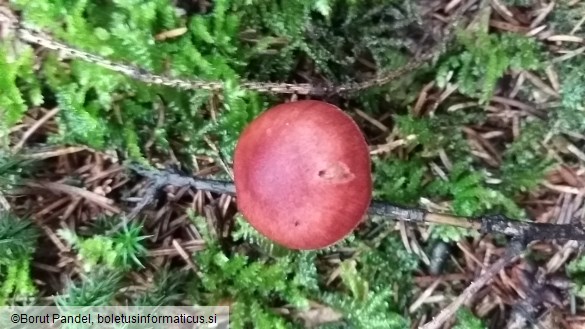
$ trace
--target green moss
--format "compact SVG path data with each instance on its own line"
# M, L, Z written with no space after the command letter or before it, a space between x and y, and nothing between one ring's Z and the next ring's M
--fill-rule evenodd
M242 80L293 82L306 82L305 77L337 84L358 81L403 66L411 57L408 50L426 29L413 1L295 0L218 0L208 11L181 10L169 1L11 0L11 6L21 12L27 24L42 29L62 41L95 54L159 74L224 82L227 87L220 92L192 91L149 85L78 59L62 59L58 53L48 51L35 58L32 47L4 38L0 45L0 137L3 151L9 145L8 130L21 121L29 107L61 108L57 118L58 132L49 135L47 143L59 146L77 144L117 151L125 158L145 162L176 157L183 167L194 168L193 155L207 156L230 165L235 144L243 128L265 109L283 99L241 89ZM421 265L417 257L405 250L398 233L385 231L387 223L373 221L365 226L384 233L372 239L357 232L335 246L314 252L294 252L274 245L237 215L231 237L220 237L203 217L188 216L207 245L192 256L197 269L186 274L173 264L158 271L151 290L129 296L119 288L133 284L130 273L141 274L148 246L147 228L137 225L111 231L117 218L99 219L86 235L76 230L61 232L89 271L69 282L56 299L58 305L104 305L115 301L141 305L177 304L186 301L208 305L231 301L233 328L303 328L302 321L294 314L306 311L310 301L322 302L341 314L343 319L321 328L406 328L411 322L404 310L411 304L414 287L411 280ZM500 212L512 217L523 217L515 198L537 187L553 164L541 142L545 135L584 131L585 68L578 58L554 64L561 80L561 105L547 110L550 121L523 121L518 139L501 141L502 165L490 168L473 155L462 127L486 124L489 119L483 105L487 104L504 76L511 70L539 70L550 64L537 40L507 33L462 32L439 61L382 87L369 89L342 101L342 107L360 109L376 118L391 115L387 121L406 142L401 152L374 157L375 198L417 207L423 198L449 205L453 213L466 216ZM0 220L0 302L11 303L11 298L35 295L30 269L35 234L30 227L9 216ZM428 79L435 79L440 87L456 83L457 92L426 116L411 115L411 108ZM11 190L29 170L5 150L0 157L0 190ZM553 28L566 32L582 18L561 4L550 16ZM431 240L458 241L475 233L457 228L442 226L433 228ZM468 311L459 312L457 327L482 328L482 324ZM429 164L443 165L439 153L444 150L453 166L441 178ZM478 106L452 111L445 111L462 97L480 101ZM167 40L155 40L159 33L186 26L185 33ZM578 283L582 272L579 259L568 268ZM294 312L285 316L274 310L283 306ZM374 143L383 143L383 137L369 135ZM336 281L329 282L332 272L340 274ZM528 1L507 1L515 5L526 5Z
M511 69L518 70L522 69L531 70L542 68L544 58L540 45L532 38L509 33L497 34L490 34L478 31L470 32L465 31L458 34L459 50L453 50L438 68L437 79L440 86L444 86L448 83L455 83L462 94L478 99L480 103L485 104L491 97L500 79Z

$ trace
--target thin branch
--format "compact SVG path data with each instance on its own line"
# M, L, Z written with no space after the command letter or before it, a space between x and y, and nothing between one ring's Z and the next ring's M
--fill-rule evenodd
M65 54L70 57L86 61L146 83L160 85L189 90L193 89L215 91L223 90L225 86L223 82L217 81L207 81L199 79L186 79L154 74L136 66L114 62L102 57L76 48L56 40L47 34L27 26L8 8L0 5L0 24L4 24L7 30L14 34L19 39L24 42L41 46ZM401 68L387 73L374 79L359 83L351 83L338 86L322 86L303 83L298 84L245 81L240 84L240 88L260 92L283 94L291 94L321 96L325 96L344 93L355 93L372 87L381 86L395 80L416 69L444 52L446 46L451 40L458 22L463 13L468 8L462 7L447 23L448 32L443 40L426 52L415 58Z
M438 329L456 313L458 309L480 290L482 288L496 275L508 265L512 263L523 251L525 247L525 241L513 240L506 250L505 255L489 267L478 279L473 282L448 306L444 309L430 322L419 328L422 329Z
M160 187L167 185L179 187L189 186L197 190L203 190L221 194L235 195L235 187L232 181L227 181L208 179L196 177L183 176L179 174L166 171L157 171L148 169L142 166L132 165L130 168L138 174L145 177L154 182L155 186Z
M466 217L462 217L449 214L431 213L421 209L400 206L392 203L381 201L373 201L370 206L368 211L370 215L374 215L384 217L390 217L398 220L415 223L431 223L455 226L464 228L481 230L482 226L481 222Z
M520 238L527 242L538 240L548 240L555 239L585 241L585 227L581 224L557 224L515 220L502 215L489 215L477 217L466 217L445 213L433 213L422 209L397 205L392 203L374 200L368 210L369 215L376 216L418 224L435 224L455 226L479 231L483 233L502 234L512 238ZM141 166L133 165L129 167L137 174L146 178L150 181L150 186L142 200L133 210L130 217L134 217L147 205L152 203L161 189L166 186L182 187L187 186L197 190L203 190L215 193L236 196L236 191L233 182L228 181L207 179L182 175L166 171L151 170Z
M232 182L199 178L184 176L166 171L159 171L151 170L139 165L131 165L130 169L140 175L148 178L150 185L142 199L135 207L128 216L129 219L135 218L143 208L152 203L156 198L161 189L167 186L183 187L188 186L197 190L202 190L222 194L235 195L235 187Z
M458 309L480 290L498 273L517 258L523 251L528 242L535 240L561 239L585 241L585 230L581 224L554 224L516 221L501 215L495 215L469 218L450 214L432 213L421 209L405 207L381 201L373 201L368 210L368 214L419 224L436 224L449 225L478 230L484 233L498 233L506 235L512 238L504 256L491 265L478 279L473 282L447 307L440 312L432 321L421 327L421 329L438 329L456 313ZM152 188L159 189L167 185L182 186L187 186L216 193L224 193L236 196L234 184L228 181L218 181L184 176L174 173L167 173L151 170L141 167L133 166L132 169L139 174L153 181ZM137 214L141 209L152 201L157 192L153 190L149 190L142 203L133 210L133 214Z

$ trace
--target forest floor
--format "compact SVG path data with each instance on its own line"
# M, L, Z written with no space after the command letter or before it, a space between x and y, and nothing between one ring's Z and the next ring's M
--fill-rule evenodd
M374 196L377 200L469 217L495 213L539 223L580 224L585 220L585 7L584 1L459 0L391 1L223 1L115 1L99 4L86 1L0 1L0 9L28 25L11 26L5 19L0 22L0 305L43 303L66 305L102 305L115 302L142 305L231 305L232 328L417 328L427 323L502 256L510 242L505 237L442 225L418 225L374 216L340 244L318 251L299 252L281 249L254 231L237 211L236 197L184 186L166 186L154 196L150 180L137 174L129 164L150 164L154 171L233 181L232 154L240 132L256 115L276 104L297 99L321 99L338 105L354 118L366 136L373 162ZM581 254L581 241L552 240L531 242L524 253L472 296L441 328L585 328L585 260ZM25 38L29 25L47 34L43 36L119 63L131 63L154 73L228 83L222 91L188 90L147 83L100 66L85 58ZM372 82L368 87L349 94L312 95L280 93L265 87L262 81L325 86ZM261 81L253 91L238 87L238 80ZM148 196L154 200L137 214L131 212ZM393 77L383 83L376 75Z

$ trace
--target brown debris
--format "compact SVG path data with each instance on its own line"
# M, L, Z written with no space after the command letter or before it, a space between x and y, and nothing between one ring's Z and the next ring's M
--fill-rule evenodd
M29 215L40 224L44 234L42 261L36 260L33 267L43 275L39 282L47 296L63 287L66 278L78 275L80 269L74 254L56 232L60 228L84 229L100 215L128 214L146 191L145 183L127 177L126 170L114 156L83 147L73 146L35 148L37 137L57 130L54 118L59 110L31 109L22 124L13 128L13 151L23 151L24 157L40 161L42 169L36 179L11 195L0 194L0 207L12 209L16 214ZM490 328L520 328L534 322L546 328L585 328L585 316L582 309L570 306L576 297L570 295L571 283L563 268L580 253L579 243L572 241L533 242L527 249L544 257L545 261L534 263L522 257L508 266L497 270L487 285L479 286L461 302L479 316L486 317ZM232 224L235 197L181 187L164 189L164 201L143 210L140 215L145 218L145 229L150 234L146 273L136 274L137 289L143 289L152 277L151 271L165 266L174 260L199 275L197 265L190 256L206 247L202 237L185 213L190 210L204 217L213 228L216 239L227 239ZM481 127L465 127L462 132L472 149L475 160L497 168L502 162L502 144L515 140L520 134L521 124L529 120L542 120L546 118L547 106L558 102L560 87L558 74L551 65L542 76L526 71L507 73L511 81L509 88L500 88L484 108L490 121ZM505 255L505 250L492 235L473 237L455 245L448 261L451 267L435 277L422 269L414 281L418 290L409 307L415 327L427 323ZM576 132L559 146L547 141L539 141L551 150L573 160L570 164L565 161L550 172L542 186L520 197L520 201L535 222L566 224L585 220L585 155L582 148L584 137ZM558 63L583 54L585 47L574 47L584 42L583 37L575 35L585 22L585 18L568 34L558 34L545 23L558 1L538 2L531 11L505 5L504 1L492 0L483 14L488 13L488 20L478 14L475 21L482 28L531 36L551 45L551 51L557 55L552 63ZM432 117L441 106L450 112L480 107L477 102L460 97L454 84L441 89L432 81L422 87L413 105L412 114L419 117ZM359 109L353 109L366 126L374 127L376 144L372 146L371 155L404 158L416 136L400 137L390 122L389 113L376 117ZM430 262L422 247L428 235L424 228L414 228L401 222L396 227L406 249L422 259L422 265ZM334 310L314 302L309 310L295 315L311 326L339 320L341 316ZM443 25L459 7L475 8L480 1L452 0L448 1L432 1L433 17ZM205 156L193 156L199 175L210 175L222 171L231 175L229 164ZM439 150L440 160L429 164L436 176L445 178L452 166L447 151ZM155 38L160 41L179 36L186 31L181 28L159 33ZM520 89L527 87L535 89L530 97L519 97ZM428 208L448 209L449 204L435 204L422 201ZM164 122L165 109L160 105L157 127ZM330 272L329 284L336 280L339 272L335 269ZM218 149L212 139L207 139L208 146L217 153ZM443 328L450 328L454 320L449 319ZM215 117L216 105L212 104L211 116ZM154 143L154 135L146 144L147 148ZM338 257L328 263L339 264Z

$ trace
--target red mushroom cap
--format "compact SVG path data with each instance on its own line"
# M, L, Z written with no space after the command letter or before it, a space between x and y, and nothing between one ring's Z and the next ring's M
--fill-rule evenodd
M234 157L234 174L238 208L255 229L274 242L288 248L306 250L323 248L333 244L347 236L363 219L371 200L372 181L371 174L371 163L367 144L359 128L352 118L333 105L318 101L306 100L277 105L259 116L243 132L236 147Z

